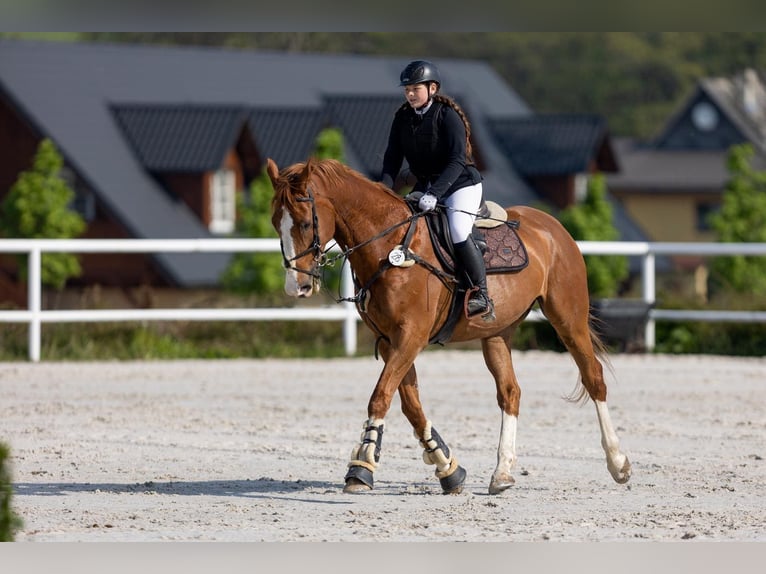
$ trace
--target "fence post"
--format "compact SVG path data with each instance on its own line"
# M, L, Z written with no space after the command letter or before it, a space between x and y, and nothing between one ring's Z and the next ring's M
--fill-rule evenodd
M642 256L642 295L645 302L650 305L649 312L649 318L645 326L644 339L644 343L647 350L651 351L654 349L656 341L655 326L655 322L651 315L652 306L655 302L656 295L655 272L655 256L653 252L648 252Z
M355 355L357 347L357 313L355 304L347 300L342 303L346 311L346 316L343 329L344 337L345 352L347 356L351 356ZM346 299L354 297L354 290L352 274L348 260L344 261L341 273L341 296Z
M39 362L41 353L41 282L41 251L39 247L35 245L30 248L28 259L28 308L30 313L28 339L28 347L29 359L33 362Z

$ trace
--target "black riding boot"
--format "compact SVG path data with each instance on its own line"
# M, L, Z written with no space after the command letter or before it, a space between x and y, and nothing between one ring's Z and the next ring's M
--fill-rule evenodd
M473 288L469 292L469 298L467 304L467 313L469 317L482 313L482 319L487 322L495 320L493 300L489 297L487 289L485 264L482 254L471 237L466 241L454 244L456 255Z

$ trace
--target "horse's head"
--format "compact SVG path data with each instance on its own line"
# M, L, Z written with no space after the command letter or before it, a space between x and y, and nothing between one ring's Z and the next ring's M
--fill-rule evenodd
M335 225L332 207L329 202L318 193L311 181L311 176L315 166L313 160L293 165L280 171L274 161L270 157L267 161L267 172L271 180L275 191L272 203L272 224L279 235L286 272L285 291L288 295L296 297L309 297L320 290L321 266L325 259L323 246L329 242L335 230Z

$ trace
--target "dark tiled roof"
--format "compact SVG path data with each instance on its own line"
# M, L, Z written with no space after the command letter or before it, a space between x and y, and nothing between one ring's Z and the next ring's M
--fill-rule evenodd
M156 166L201 165L215 157L224 134L218 134L201 149L188 149L170 157L162 157L161 150L149 151L162 133L139 138L133 131L141 121L129 119L127 131L109 106L190 106L245 110L261 161L272 156L282 166L307 159L320 128L332 121L340 125L347 140L349 165L362 171L376 170L388 129L387 124L393 109L384 111L384 101L401 102L402 94L396 79L410 58L258 52L215 48L173 47L11 41L0 39L0 91L20 112L34 130L54 140L68 164L80 174L108 211L121 221L131 236L141 238L192 238L212 235L190 208L163 192L159 182L142 165L143 160ZM520 179L487 132L494 118L531 114L525 102L484 62L473 60L436 60L447 92L470 95L474 110L470 115L486 161L485 188L488 198L508 203L530 203L534 194L527 183ZM232 254L221 253L185 254L155 254L164 274L182 286L216 285ZM358 97L365 111L339 110L337 98ZM202 119L184 124L188 129ZM144 159L136 161L138 150Z
M222 165L225 155L236 143L237 137L247 121L247 111L241 107L192 105L156 105L142 104L138 105L123 104L112 106L112 110L141 163L151 172L203 172L217 169Z
M588 115L565 115L539 115L532 117L501 119L492 122L492 128L496 139L510 157L517 170L523 175L529 177L571 174L587 171L589 162L596 158L606 135L606 125L604 120L598 116Z
M349 146L354 149L361 164L360 169L371 177L377 177L381 172L383 155L386 148L389 131L394 114L404 101L401 95L359 97L352 94L326 97L328 113L332 123L342 130Z
M320 108L292 108L262 107L250 111L250 127L259 151L263 154L263 159L270 157L281 167L306 160L315 146L315 140L324 125L325 111Z

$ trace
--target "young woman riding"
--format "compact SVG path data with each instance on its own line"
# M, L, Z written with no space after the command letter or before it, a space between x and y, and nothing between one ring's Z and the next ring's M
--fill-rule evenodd
M473 163L470 136L470 124L464 112L454 100L439 93L441 81L435 64L425 60L415 60L408 64L400 74L400 84L403 88L406 101L395 114L390 130L387 148L384 155L381 181L392 189L405 159L417 182L412 191L422 193L417 206L422 211L433 210L439 202L446 209L451 237L458 265L470 281L467 313L469 317L481 314L484 321L493 321L495 317L493 302L487 291L486 271L482 253L472 237L472 228L482 200L482 177Z

